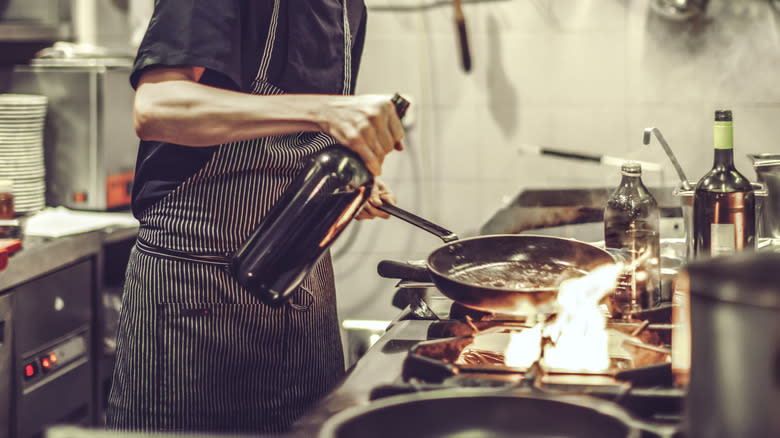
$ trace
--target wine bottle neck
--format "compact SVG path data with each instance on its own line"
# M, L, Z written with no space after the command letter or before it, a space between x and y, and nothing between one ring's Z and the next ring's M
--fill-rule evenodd
M714 158L713 167L721 166L724 167L733 167L734 162L733 157L733 149L718 149L716 148L714 152Z
M720 166L733 167L733 122L730 120L716 120L714 123L714 146L715 150L714 159L714 166Z

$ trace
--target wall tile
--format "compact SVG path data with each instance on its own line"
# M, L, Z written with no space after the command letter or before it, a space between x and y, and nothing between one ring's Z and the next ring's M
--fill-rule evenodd
M474 233L506 202L526 188L613 187L619 180L617 167L517 151L523 144L547 146L577 152L660 163L663 172L645 172L643 179L650 186L674 186L678 177L656 139L646 146L640 142L643 129L654 125L661 130L691 179L697 179L712 166L712 110L724 106L735 110L736 166L752 178L747 152L779 152L777 120L780 116L780 91L775 77L780 68L778 16L764 0L711 0L706 21L699 23L671 23L650 12L648 0L585 0L468 2L464 4L472 52L473 70L468 74L461 70L450 4L413 13L371 10L376 5L424 4L416 0L370 0L368 47L358 89L362 92L378 92L388 87L413 90L420 111L417 124L410 132L409 151L387 157L384 176L399 193L399 203L465 236ZM424 256L441 242L434 237L393 220L362 224L360 234L341 258L374 265L382 257ZM374 267L356 269L341 262L339 284L346 294L358 297L365 288L382 297L390 296L392 286L374 277ZM380 298L375 300L376 309L357 300L345 313L395 315Z

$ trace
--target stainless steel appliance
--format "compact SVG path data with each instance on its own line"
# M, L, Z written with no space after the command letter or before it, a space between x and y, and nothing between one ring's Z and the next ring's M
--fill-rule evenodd
M11 341L12 337L12 321L11 294L0 295L0 418L10 418L11 414L12 388L11 372L12 366ZM8 422L0 422L0 438L8 438L12 436Z
M132 110L133 91L128 81L132 58L39 58L29 64L14 67L8 92L47 95L49 104L44 136L44 146L47 187L47 205L62 205L74 209L98 211L127 208L129 204L138 140L133 127Z
M690 378L686 403L685 437L698 438L780 436L780 418L777 414L777 407L780 402L780 267L780 254L773 252L743 252L732 256L716 258L689 264L686 268L690 277Z
M11 375L12 384L11 397L10 436L21 438L42 436L44 429L48 426L56 424L72 424L91 425L94 417L93 364L93 291L95 280L95 259L86 259L10 289L8 293L13 299L14 330Z

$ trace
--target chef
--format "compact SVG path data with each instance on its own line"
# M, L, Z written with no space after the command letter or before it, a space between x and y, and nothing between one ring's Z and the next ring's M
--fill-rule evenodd
M134 120L140 139L132 206L141 228L127 268L117 343L116 363L107 409L107 426L112 429L216 431L277 433L285 431L303 412L338 383L344 369L330 256L323 257L286 305L273 308L262 304L238 284L225 269L227 257L239 247L312 155L332 144L341 143L359 154L373 173L379 176L384 157L394 149L402 149L403 130L389 96L353 96L353 90L365 36L366 12L362 0L158 0L137 54L130 80L135 89ZM393 194L381 183L358 218L388 217L373 207L383 200L394 202Z

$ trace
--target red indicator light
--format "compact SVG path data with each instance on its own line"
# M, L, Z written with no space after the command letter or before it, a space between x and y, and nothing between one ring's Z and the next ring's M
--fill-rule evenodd
M49 360L51 363L52 364L56 364L57 362L57 357L56 353L52 352L49 355Z
M42 358L41 359L41 366L43 370L44 371L48 371L51 367L51 363L48 357L44 357Z
M35 367L33 364L27 364L25 367L25 376L26 378L30 378L34 376L36 372Z

